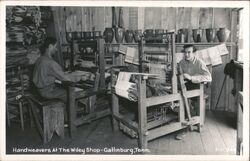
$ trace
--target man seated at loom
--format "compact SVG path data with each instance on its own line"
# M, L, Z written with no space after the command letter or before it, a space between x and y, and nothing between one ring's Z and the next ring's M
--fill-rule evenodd
M40 96L41 96L48 99L52 99L56 98L61 100L62 102L66 103L67 99L67 94L66 89L54 82L57 80L60 81L68 81L75 82L79 81L77 74L87 75L91 78L88 79L94 79L92 75L91 76L89 72L79 71L74 72L70 73L65 73L62 68L53 58L53 57L57 51L57 41L55 38L51 37L47 37L44 42L44 43L40 48L41 52L41 56L36 62L33 72L33 82ZM74 60L76 62L73 64L81 64L86 61L84 61L78 58ZM82 77L81 80L83 79Z
M44 43L40 48L41 53L41 57L36 61L35 66L33 72L33 82L36 88L36 90L40 96L46 99L58 99L62 101L62 102L66 104L67 102L67 92L65 88L61 85L55 82L57 81L57 80L62 82L65 81L75 82L79 81L78 76L79 72L74 75L74 72L70 73L65 73L62 68L53 58L54 54L56 54L57 50L57 41L55 38L51 37L47 37L44 42ZM68 113L64 112L65 120L67 120L67 114ZM76 60L75 59L76 63L80 63L83 61ZM90 75L86 72L81 71L84 74ZM66 106L64 106L64 110L66 110ZM82 81L83 77L81 77ZM67 126L67 124L64 125Z
M57 51L57 41L55 38L51 37L47 37L44 42L44 43L40 48L41 52L41 56L36 62L33 73L33 82L39 94L43 97L48 99L52 99L57 98L64 102L65 103L67 99L67 94L65 89L60 87L56 85L55 80L66 81L70 81L70 79L64 72L62 68L57 62L53 60L53 56Z
M184 79L188 80L187 81L186 86L187 90L190 90L199 88L199 83L204 82L211 82L212 80L211 74L208 69L205 63L194 55L194 54L196 51L196 49L194 45L188 44L183 46L184 50L183 51L184 55L184 59L181 60L179 64L180 67L183 73Z
M187 90L191 90L200 88L200 83L205 82L211 82L212 80L211 74L208 69L205 63L194 55L194 54L196 51L196 50L195 46L191 44L186 44L188 45L184 45L183 50L184 55L184 59L181 60L179 64L180 70L183 74L184 80L186 80L186 83L185 83ZM195 106L191 106L197 102L197 98L193 98L191 99L190 100L191 104L190 102L191 108L190 110L192 115L198 111L194 108L199 108ZM183 132L176 136L176 139L182 140L185 136L185 133Z

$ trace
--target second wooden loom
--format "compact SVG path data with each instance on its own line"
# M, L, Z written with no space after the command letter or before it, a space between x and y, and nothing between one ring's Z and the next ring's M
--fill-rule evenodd
M145 44L142 39L139 43L138 50L139 48L139 60L140 64L139 71L143 73L142 66L143 62L146 51L144 51L144 45L148 45L154 49L154 46L165 45L165 47L169 49L171 56L171 70L172 68L171 81L172 90L171 94L166 95L162 96L146 97L146 82L150 77L143 75L139 75L138 102L138 122L132 120L119 112L120 107L119 102L120 97L115 93L114 87L112 91L112 120L114 132L120 128L131 136L138 138L139 147L142 149L146 149L149 141L165 135L179 130L190 126L192 131L194 125L198 125L198 131L200 131L204 123L205 112L204 95L204 86L201 82L199 89L192 90L188 91L186 90L183 77L181 73L177 73L177 64L175 56L175 33L167 33L166 35L168 39L167 43L155 44ZM157 120L149 122L147 120L147 111L150 107L175 102L179 102L178 114L178 118L176 121L168 122L165 120ZM199 107L196 116L191 116L189 106L188 99L193 97L198 97L199 103ZM178 83L182 87L178 91ZM112 70L112 74L114 74L116 70ZM112 86L115 86L113 79Z

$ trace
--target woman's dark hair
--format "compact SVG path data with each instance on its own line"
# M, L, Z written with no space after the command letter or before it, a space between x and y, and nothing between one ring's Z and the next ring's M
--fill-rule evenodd
M40 51L42 55L44 54L46 50L49 46L50 44L55 45L57 41L54 37L46 37L43 44L40 46Z
M193 52L196 52L197 51L196 47L192 44L187 44L183 46L183 48L182 52L184 52L186 48L188 48L192 47L193 48Z

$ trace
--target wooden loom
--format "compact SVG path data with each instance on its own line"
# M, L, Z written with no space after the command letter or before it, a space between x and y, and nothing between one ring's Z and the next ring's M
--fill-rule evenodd
M199 89L194 90L186 91L182 74L179 74L179 82L181 83L182 89L181 91L178 91L177 74L177 64L175 58L175 42L174 33L166 33L169 39L166 45L170 50L172 62L172 77L171 81L172 89L172 93L168 95L161 96L157 96L146 98L146 82L150 77L143 75L139 75L138 101L138 123L123 115L119 111L119 101L120 97L116 93L113 87L112 94L112 117L113 129L114 131L118 130L119 125L120 129L125 127L128 134L138 137L139 145L140 148L145 149L147 148L148 141L152 140L154 139L184 128L189 127L187 126L194 127L191 125L197 125L200 132L201 128L204 123L205 111L204 100L204 95L203 84L201 84ZM179 105L178 117L177 121L166 124L166 122L157 120L150 122L147 121L147 109L152 106L175 102L178 101ZM191 116L190 113L187 99L192 97L198 97L199 102L198 115L196 116ZM145 53L143 45L144 45L143 40L139 44L139 54L140 68L140 72L142 71L143 55ZM114 88L114 79L111 84ZM185 110L188 117L185 117ZM112 73L113 75L115 71L113 69ZM154 45L150 44L145 44L148 45Z

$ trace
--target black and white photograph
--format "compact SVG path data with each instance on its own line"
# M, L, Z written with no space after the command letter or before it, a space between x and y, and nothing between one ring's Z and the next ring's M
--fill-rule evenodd
M90 157L95 157L88 160L114 160L113 155L119 160L129 159L155 160L159 157L162 161L175 158L181 160L192 159L249 160L249 154L249 1L205 1L201 2L193 1L118 1L46 1L38 2L18 1L6 1L1 4L1 67L1 83L3 91L1 95L1 150L0 160L49 160L53 157L57 160L84 160Z

